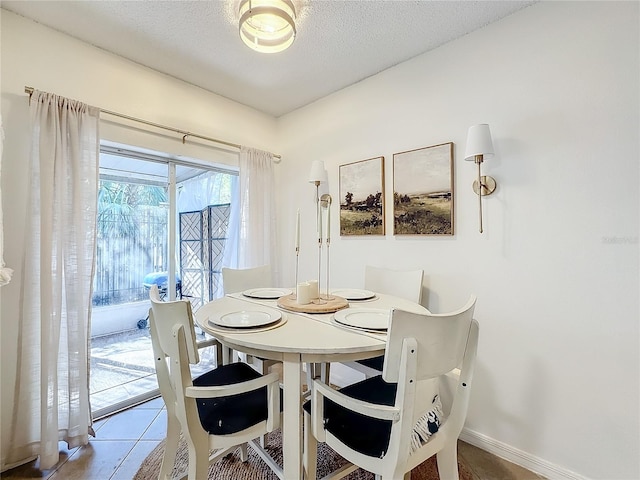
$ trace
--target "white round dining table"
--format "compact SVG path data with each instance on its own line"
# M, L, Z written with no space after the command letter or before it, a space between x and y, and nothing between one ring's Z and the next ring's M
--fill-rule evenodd
M333 313L300 313L279 308L276 300L249 298L238 292L204 304L194 315L196 322L200 328L220 341L225 347L251 355L281 361L283 365L283 418L282 431L283 453L283 471L285 480L297 480L302 478L303 472L302 444L302 385L301 376L303 364L355 361L384 354L386 339L386 331L351 328L336 321ZM376 293L374 298L362 301L350 301L348 309L389 310L394 308L419 313L428 313L427 309L421 305L399 297ZM272 324L255 328L227 328L219 326L221 317L240 312L251 313L260 312L281 317L279 321Z

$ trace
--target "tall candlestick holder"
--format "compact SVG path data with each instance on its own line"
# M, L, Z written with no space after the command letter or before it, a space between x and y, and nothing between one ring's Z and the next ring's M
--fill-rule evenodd
M296 251L295 272L295 282L292 297L293 300L297 300L297 289L298 283L299 261L299 248L300 247L296 246L295 251Z
M335 297L331 296L330 293L329 285L330 271L330 239L327 239L327 254L326 275L326 297L325 297L327 301L333 300Z
M326 289L325 298L328 302L334 299L330 294L329 284L330 282L330 224L332 197L328 194L323 194L320 199L320 210L325 209L327 210L326 242L327 249L326 268Z
M320 305L326 303L326 301L322 299L320 294L321 286L322 247L322 214L320 205L319 188L320 183L328 181L327 177L327 173L322 160L314 160L312 163L311 170L309 178L309 182L314 184L316 188L316 193L315 197L316 207L317 232L318 236L318 298L312 302Z
M318 298L314 299L311 303L318 304L325 304L327 301L322 298L321 291L321 275L322 253L322 240L321 236L318 240L318 279L317 283L318 287ZM321 210L319 210L320 216L321 214Z
M322 212L321 201L318 190L319 182L316 185L316 220L317 224L318 246L318 277L317 281L318 289L318 297L311 302L318 305L326 303L321 294L321 284L322 250L323 239L322 234Z

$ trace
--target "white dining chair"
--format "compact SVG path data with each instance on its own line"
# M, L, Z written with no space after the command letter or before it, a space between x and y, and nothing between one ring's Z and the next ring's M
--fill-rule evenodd
M413 270L395 270L367 265L365 268L365 289L378 293L391 295L406 299L417 303L421 303L422 296L423 270L419 269ZM352 362L345 362L346 365L362 373L368 378L381 374L384 359L384 355Z
M248 289L262 287L273 287L272 273L270 265L264 265L258 267L242 269L236 269L225 267L222 268L223 289L225 294L236 293L242 292Z
M473 319L476 297L472 296L466 306L457 311L445 314L417 314L396 309L392 310L382 375L366 379L337 391L319 380L313 382L311 400L304 405L305 419L305 468L308 478L315 478L317 457L317 441L323 442L353 465L341 468L335 479L359 467L386 480L409 479L411 470L432 456L436 454L440 480L458 480L457 442L466 418L476 356L479 330L478 322ZM447 390L448 378L455 379L455 388L453 392Z
M223 347L219 341L213 337L207 336L209 337L195 343L196 347L199 350L207 347L211 347L215 349L216 366L219 366L223 364ZM151 301L157 303L167 301L166 295L163 295L160 289L156 284L149 287L149 297ZM188 299L184 300L188 302ZM187 326L186 322L184 326Z
M179 439L183 437L188 447L188 480L199 480L207 478L208 465L240 447L242 462L247 460L247 443L278 428L280 424L280 395L279 378L277 374L262 375L246 364L239 362L219 366L192 380L189 364L198 363L199 359L195 336L191 304L185 300L166 302L158 301L157 286L152 286L151 307L149 314L152 345L158 382L167 413L167 435L159 479L169 480L174 466ZM266 451L252 441L251 448L261 452L261 456L273 471L282 476L282 470Z
M416 303L421 303L422 297L422 286L424 273L422 269L410 270L396 270L368 265L365 268L364 288L374 292L392 295L412 301Z
M223 289L225 294L239 293L252 288L269 287L273 287L272 274L270 264L257 267L244 269L222 268ZM247 363L251 365L263 374L267 374L270 367L278 363L277 361L242 354L239 358L241 358Z

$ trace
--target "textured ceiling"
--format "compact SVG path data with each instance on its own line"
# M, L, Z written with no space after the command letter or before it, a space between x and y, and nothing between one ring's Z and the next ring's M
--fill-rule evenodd
M292 48L277 54L260 54L246 47L240 39L237 29L238 0L190 1L113 1L3 1L2 7L118 55L277 117L500 19L536 1L494 1L316 0L294 1L298 9L297 36Z

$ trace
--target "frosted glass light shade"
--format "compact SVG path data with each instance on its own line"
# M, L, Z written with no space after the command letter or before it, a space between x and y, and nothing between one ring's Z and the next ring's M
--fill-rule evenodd
M494 153L490 129L488 124L479 124L470 127L468 131L465 155L465 160L470 161L474 161L477 155L482 155L486 158L492 157Z
M295 21L296 15L295 8L291 0L241 0L239 8L240 19L239 24L240 37L247 46L259 52L266 53L275 53L285 50L293 43L296 33Z
M322 183L328 181L328 175L326 170L324 166L324 162L321 160L313 160L312 165L309 177L309 182L312 183L318 182Z

